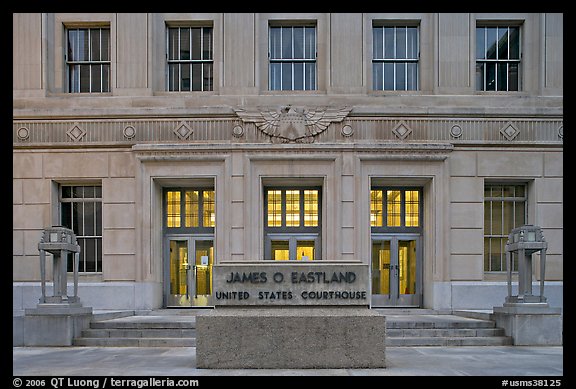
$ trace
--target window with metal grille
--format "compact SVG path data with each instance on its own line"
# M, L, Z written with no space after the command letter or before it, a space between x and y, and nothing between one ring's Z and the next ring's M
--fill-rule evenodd
M73 93L98 93L110 91L110 28L70 28L66 29L67 51L65 56L67 72L67 84L68 92Z
M520 69L521 61L520 38L520 26L478 26L476 29L476 89L479 91L516 91L520 90Z
M527 223L527 209L526 205L527 201L527 190L525 184L485 184L484 194L484 272L503 272L507 271L505 246L510 232L513 228L519 227ZM518 267L517 258L513 258L513 271L517 271Z
M167 27L167 84L166 86L168 91L213 91L213 27Z
M373 56L372 60L373 90L418 90L419 35L417 26L374 26L372 30L373 36Z
M98 185L63 185L59 187L60 216L60 222L62 226L72 229L76 236L81 249L78 272L95 273L102 272L102 188ZM72 255L68 255L68 259L67 268L69 272L73 271Z
M316 26L269 26L269 90L317 90L317 60L316 37Z

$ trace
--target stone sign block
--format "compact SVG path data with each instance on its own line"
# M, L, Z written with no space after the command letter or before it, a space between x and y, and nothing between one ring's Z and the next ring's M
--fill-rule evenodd
M283 262L240 264L227 264L213 265L213 301L216 306L369 306L370 300L370 280L369 265L357 263L304 262L282 261Z
M386 367L385 354L385 317L376 311L361 307L295 307L239 308L232 307L214 310L204 315L197 315L197 335L196 358L197 367L218 369L237 368L381 368Z

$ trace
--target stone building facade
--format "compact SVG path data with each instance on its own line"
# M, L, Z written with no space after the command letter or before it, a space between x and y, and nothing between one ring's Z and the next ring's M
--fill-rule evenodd
M505 242L509 230L524 223L542 226L547 243L546 292L551 306L562 306L563 253L563 14L453 13L364 14L284 13L195 14L171 13L13 13L13 312L36 306L40 292L38 243L44 227L62 224L74 229L82 248L79 294L83 303L96 309L142 310L171 306L211 306L211 265L221 263L285 260L337 261L372 264L372 306L415 306L441 310L488 309L503 303L506 292ZM540 276L537 257L534 268L535 285Z

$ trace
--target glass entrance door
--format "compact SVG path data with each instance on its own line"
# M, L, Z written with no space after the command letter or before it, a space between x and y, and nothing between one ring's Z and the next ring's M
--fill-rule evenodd
M212 287L213 245L213 240L208 238L186 237L166 237L166 272L167 276L165 280L165 306L170 307L177 307L208 306L212 305L211 299Z
M421 306L421 266L421 259L420 236L384 236L372 239L372 262L371 266L372 282L372 306Z

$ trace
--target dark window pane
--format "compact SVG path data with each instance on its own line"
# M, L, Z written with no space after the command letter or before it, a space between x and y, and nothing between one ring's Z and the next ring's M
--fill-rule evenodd
M294 82L294 90L304 90L304 63L302 62L297 62L293 64Z
M97 266L96 271L101 272L102 270L102 239L98 238L97 240L96 238L96 264Z
M519 27L510 27L509 42L510 40L509 58L512 59L520 59L520 52L519 31Z
M100 202L96 202L94 203L95 207L95 235L97 236L101 236L102 234L102 203Z
M485 64L486 70L486 89L484 90L490 91L494 91L496 88L496 64L494 63L487 63Z
M406 28L404 27L397 27L396 30L396 57L394 58L401 59L405 59L406 57Z
M110 65L108 64L104 64L106 65L102 65L102 92L109 92L110 90L109 86L110 84Z
M476 64L476 90L484 90L485 86L484 85L484 80L485 64L481 62L480 62Z
M203 90L208 91L212 91L213 89L213 64L211 63L207 63L203 64Z
M84 196L84 187L82 186L77 186L73 187L73 197L76 198L83 198Z
M498 37L498 59L508 59L508 28L506 27L499 27L497 31Z
M179 79L180 75L179 70L179 65L177 64L171 64L169 65L168 66L169 74L168 78L169 82L168 89L169 87L169 91L178 91L179 89Z
M91 66L89 65L80 65L80 92L90 92L90 70Z
M271 27L270 30L270 58L273 59L277 59L281 58L281 29L278 27Z
M79 48L77 54L78 55L77 60L82 61L88 61L90 60L89 55L89 33L87 29L80 29L82 30L78 30L79 46Z
M201 28L193 28L191 29L192 37L192 55L191 59L196 60L201 60L202 50L202 43Z
M273 90L280 90L281 88L281 64L279 63L271 63L270 66L270 89Z
M203 28L203 59L206 60L212 60L212 28Z
M392 63L385 63L384 66L384 90L394 90L394 64Z
M85 258L86 266L85 271L88 272L95 272L96 270L96 244L95 239L85 239Z
M92 65L91 68L91 92L102 92L102 65Z
M94 198L94 187L92 186L85 186L84 188L84 192L83 197L86 198Z
M315 59L316 57L316 44L315 27L306 27L305 30L305 58L308 59Z
M179 55L179 59L182 60L189 60L191 59L190 48L190 28L180 28L180 32Z
M70 203L61 203L61 225L67 228L72 228L72 216L71 212L72 204Z
M78 30L72 29L74 30L68 30L68 49L67 56L68 56L67 60L70 61L74 61L78 60L79 56L78 52L79 48L79 43Z
M389 59L393 59L394 57L394 27L385 27L384 30L384 58Z
M383 63L374 63L373 66L373 89L376 90L382 90L383 88Z
M282 63L282 90L291 90L292 88L292 67L291 63Z
M62 198L71 198L72 196L72 187L68 186L63 186L62 189Z
M294 58L296 59L300 59L304 58L304 27L294 27L293 30L294 53Z
M508 90L511 91L518 91L519 89L519 82L518 63L509 63L508 68Z
M375 59L379 59L383 58L383 28L381 27L374 27L373 30L373 58Z
M68 78L69 86L69 91L72 92L76 93L80 91L80 65L71 65L69 68L69 80Z
M489 59L496 59L496 43L497 45L496 28L494 27L489 27L491 28L486 28L486 58Z
M180 68L181 75L180 84L180 90L183 91L190 91L191 78L190 73L190 65L189 63L179 64Z
M477 27L476 30L476 58L479 59L485 59L486 50L485 49L485 28L483 27Z
M406 74L405 69L406 65L405 63L396 63L396 90L406 90L406 78L405 80Z
M292 28L288 27L283 27L282 29L281 27L282 45L282 58L285 59L289 59L293 58L292 53Z
M75 234L80 236L84 235L83 220L82 216L83 212L83 203L79 203L75 202L76 203L72 203L72 227Z
M100 29L91 29L90 32L90 51L91 55L90 57L91 61L99 61L102 59L101 56L101 49L100 42L101 44L100 33Z
M306 90L315 90L316 88L316 63L306 63L305 66L305 76Z
M418 64L416 63L408 63L407 66L407 90L417 90L418 84Z
M84 235L89 236L93 236L95 232L95 203L91 202L85 202L84 205Z
M175 28L170 28L168 34L168 59L171 60L175 60L179 59L179 54L178 50L179 44L178 45L179 39L178 40L179 33L179 29Z
M198 91L202 90L202 64L200 63L193 63L192 66L192 90L194 91Z
M413 59L417 59L418 57L418 29L415 27L408 27L407 30L407 58Z
M507 68L507 63L498 63L497 66L497 79L498 81L497 90L502 91L507 91L508 87L507 86L507 77L508 73Z
M101 49L100 53L102 62L103 61L110 61L110 30L108 29L101 29L100 35L101 39Z

